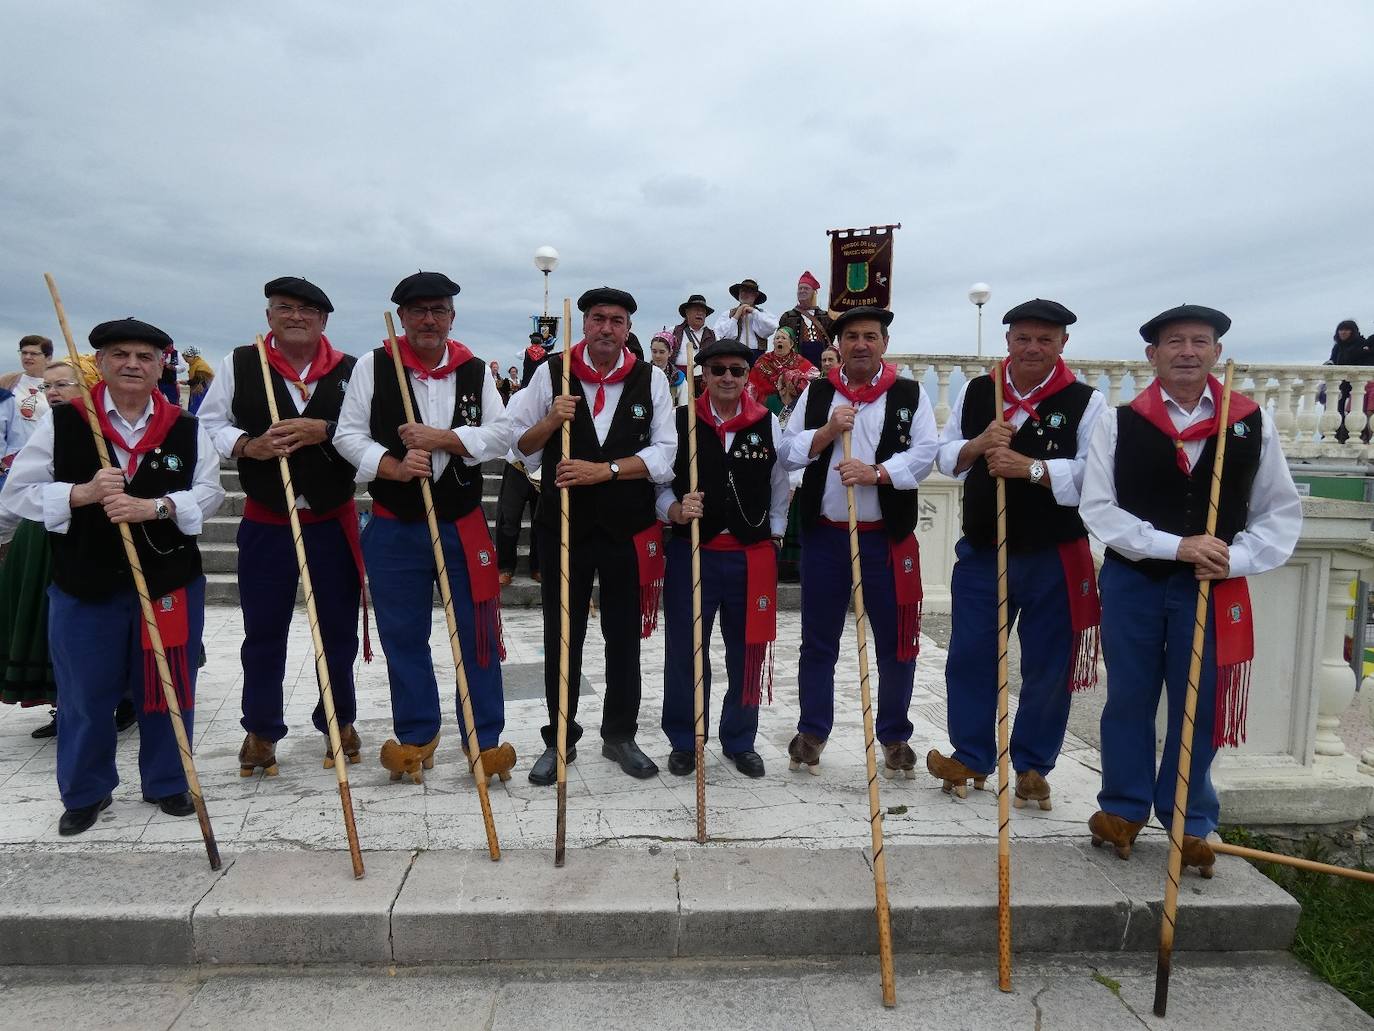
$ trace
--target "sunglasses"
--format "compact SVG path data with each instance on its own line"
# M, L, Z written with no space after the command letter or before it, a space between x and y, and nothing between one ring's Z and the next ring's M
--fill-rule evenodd
M748 376L749 368L745 366L713 364L708 366L709 371L714 375L718 377L723 377L728 375L737 378L743 378Z

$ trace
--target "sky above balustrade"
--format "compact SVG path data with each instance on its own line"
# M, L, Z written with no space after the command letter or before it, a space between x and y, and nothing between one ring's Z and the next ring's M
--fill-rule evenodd
M1239 358L1301 362L1325 359L1336 321L1350 316L1374 332L1374 5L1358 0L1302 5L1272 2L1052 2L777 4L243 2L223 4L53 2L0 8L0 316L0 355L27 331L59 335L40 273L55 273L80 336L96 321L134 313L217 358L262 328L261 283L280 275L304 275L328 290L338 309L327 329L337 345L357 353L377 344L394 282L417 268L444 270L462 284L455 335L505 366L516 358L543 295L532 252L547 243L563 255L551 282L553 302L606 282L636 294L640 338L677 319L677 304L693 291L727 307L726 286L747 275L760 281L775 312L789 306L803 268L828 280L827 229L901 222L895 245L894 351L972 353L976 323L967 287L988 281L984 346L999 348L1001 313L1029 296L1055 297L1079 313L1069 353L1117 358L1141 355L1136 327L1156 311L1186 301L1223 307L1236 321L1227 343Z

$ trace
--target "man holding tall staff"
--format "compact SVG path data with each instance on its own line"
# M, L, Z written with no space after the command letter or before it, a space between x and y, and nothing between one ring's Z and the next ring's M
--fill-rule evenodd
M918 381L899 378L896 366L884 362L892 311L858 306L842 313L832 324L842 364L805 389L783 435L780 453L789 469L806 469L799 492L802 529L802 642L798 671L800 718L788 751L793 770L803 765L815 774L834 720L834 672L851 593L847 487L854 487L865 604L875 641L879 672L876 736L883 747L886 773L912 776L916 759L908 743L913 729L908 714L914 683L922 597L918 546L914 534L917 517L917 484L929 474L939 445L933 412ZM852 456L838 460L836 445L847 430L852 433Z
M1221 354L1220 338L1232 324L1226 314L1206 306L1186 304L1157 315L1140 328L1156 378L1131 402L1099 421L1090 446L1079 511L1087 527L1108 548L1100 576L1103 646L1107 664L1107 699L1101 720L1102 788L1089 826L1095 846L1110 842L1121 859L1128 859L1135 838L1153 810L1167 829L1172 823L1184 702L1189 673L1199 580L1213 581L1202 654L1181 862L1210 877L1215 855L1205 839L1218 825L1219 803L1209 775L1217 747L1241 742L1254 636L1246 577L1281 566L1292 554L1302 525L1301 505L1270 417L1245 396L1232 392L1226 427L1218 427L1222 386L1210 374ZM1219 431L1227 434L1215 535L1206 534L1211 479ZM1155 767L1155 718L1162 686L1167 690L1168 718L1163 757Z
M640 780L656 775L658 767L635 743L641 694L640 641L655 628L664 570L660 524L656 518L654 484L671 481L676 443L668 379L649 363L638 360L625 348L637 302L628 292L605 286L587 291L577 301L584 318L584 338L566 354L555 354L540 366L509 406L518 453L541 468L542 484L535 528L542 556L560 553L560 491L570 491L569 693L566 761L574 761L582 729L576 720L582 651L594 578L600 584L600 621L605 644L606 680L601 732L603 755ZM546 693L550 721L541 729L546 748L529 773L531 783L548 786L556 780L560 636L560 577L542 578ZM563 382L563 362L571 362L571 394L555 396L553 384ZM562 425L571 421L571 454L562 454Z
M278 409L288 417L272 422L256 345L242 345L224 360L198 412L222 457L236 461L246 500L236 540L244 626L242 720L246 736L239 754L240 774L248 777L259 767L272 776L277 772L276 744L288 733L282 714L288 631L295 605L299 574L278 460L287 455L338 719L342 750L350 763L360 761L361 742L354 726L357 711L352 668L358 652L357 626L363 576L354 493L354 471L332 444L347 387L357 358L335 350L323 332L334 306L322 289L305 279L283 276L264 285L269 332L265 342ZM312 714L313 726L326 737L324 765L333 766L322 700Z
M157 388L169 336L155 326L131 318L98 324L88 336L103 380L92 390L97 416L115 466L102 470L83 401L58 406L42 419L14 465L2 495L7 510L47 526L52 546L52 585L49 589L49 646L63 701L58 711L57 783L66 809L57 828L63 836L79 834L94 824L118 782L115 760L116 731L111 714L126 690L131 690L140 729L139 764L144 800L175 816L191 815L194 809L130 569L117 524L134 524L133 540L151 597L187 734L191 739L196 663L204 621L204 577L195 538L223 500L214 445L196 419L164 399Z

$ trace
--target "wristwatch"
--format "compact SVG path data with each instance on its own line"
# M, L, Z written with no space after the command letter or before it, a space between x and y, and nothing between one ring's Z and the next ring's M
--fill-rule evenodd
M1032 462L1029 469L1029 479L1032 484L1038 484L1043 478L1046 471L1046 467L1043 461L1037 459Z
M155 511L157 520L165 520L170 518L171 514L171 510L166 498L155 499Z
M610 481L615 482L620 474L621 470L617 462L611 461L608 465L610 472Z

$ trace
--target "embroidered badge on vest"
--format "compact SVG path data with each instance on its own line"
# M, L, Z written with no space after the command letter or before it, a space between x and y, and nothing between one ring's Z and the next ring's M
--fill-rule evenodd
M631 406L631 416L637 419L644 419L646 416L646 410L643 405L636 403Z
M1248 432L1248 427L1243 421L1239 421L1234 424L1233 432L1236 437L1245 437Z
M1060 412L1054 412L1047 417L1046 421L1052 429L1059 429L1063 427L1065 423L1065 416Z
M170 472L178 472L182 467L182 462L178 455L172 454L168 454L163 458L163 463L166 469Z

